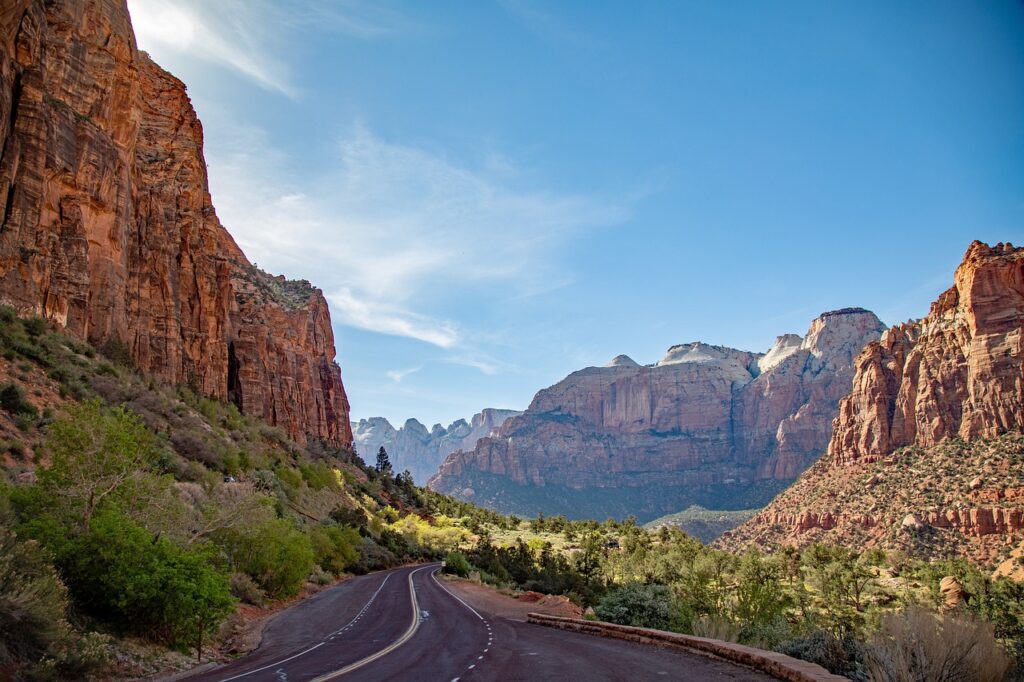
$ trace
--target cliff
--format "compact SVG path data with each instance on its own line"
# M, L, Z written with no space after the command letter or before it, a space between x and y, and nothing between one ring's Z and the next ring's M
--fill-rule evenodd
M71 334L94 344L126 346L139 370L167 382L187 384L206 395L233 402L243 411L281 427L302 444L309 437L346 447L352 443L348 404L337 363L328 307L320 291L303 282L290 282L262 273L249 262L217 218L208 189L202 129L182 82L161 69L137 48L124 0L15 0L0 12L0 303L47 318Z
M523 413L512 410L487 408L473 416L469 422L464 419L455 420L446 428L437 423L429 430L416 419L408 419L403 426L396 430L387 419L380 417L359 420L353 427L354 442L358 451L368 464L372 464L380 447L385 447L396 473L406 470L412 473L414 481L422 484L435 474L444 458L454 451L474 448L478 440L496 431L508 419Z
M1001 548L1024 539L1022 481L1024 477L1024 443L1018 433L1024 429L1024 250L1008 244L987 245L974 241L955 273L953 287L941 294L924 319L894 327L859 354L851 393L841 402L827 456L761 513L722 540L723 547L738 548L753 543L768 547L821 540L900 549L929 555L966 554L980 561L993 560Z
M853 375L853 358L870 341L877 340L883 328L874 314L857 308L825 313L813 322L805 338L792 334L781 336L766 355L699 343L673 346L657 364L642 367L624 355L604 366L583 369L537 394L525 414L505 422L496 435L481 439L472 451L453 453L443 464L430 486L501 510L519 513L563 513L575 517L637 514L643 521L696 504L713 509L744 509L763 505L825 451L839 399L848 392Z

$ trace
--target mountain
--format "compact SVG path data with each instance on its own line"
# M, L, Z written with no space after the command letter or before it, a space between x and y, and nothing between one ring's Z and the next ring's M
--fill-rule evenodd
M430 431L416 419L409 419L397 430L383 416L360 420L352 428L356 447L368 464L372 464L380 447L385 447L396 473L408 469L413 475L414 481L423 483L436 473L440 464L453 451L473 448L478 440L495 432L508 418L520 415L521 411L487 408L474 415L469 423L464 419L457 420L445 428L436 423Z
M825 451L840 398L849 392L853 376L853 359L867 343L878 339L884 328L873 312L854 308L824 313L812 322L805 338L794 334L781 335L767 354L753 353L698 342L671 347L661 361L645 367L622 355L603 367L585 368L537 394L526 412L507 421L494 436L481 439L472 450L450 454L429 486L502 511L531 515L539 511L579 518L636 515L644 521L697 504L710 509L744 509L763 506Z
M768 547L822 540L853 546L877 546L928 555L966 554L980 561L990 561L1024 538L1024 375L1024 249L1007 244L988 245L974 241L954 275L954 285L939 296L924 319L890 328L879 341L869 344L857 359L851 393L842 400L827 455L757 516L721 540L721 545L735 549L752 543Z
M251 264L218 220L208 189L202 129L182 82L156 65L137 48L126 5L118 0L35 1L10 0L0 10L0 302L24 314L41 315L75 337L126 354L141 371L166 382L191 386L198 393L235 403L241 411L281 427L302 444L309 438L344 447L350 445L349 406L337 363L328 306L321 292L306 282L269 276Z

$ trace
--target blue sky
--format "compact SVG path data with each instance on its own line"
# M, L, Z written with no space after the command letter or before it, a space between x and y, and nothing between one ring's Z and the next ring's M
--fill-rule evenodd
M436 2L257 0L128 0L140 46L186 83L204 125L211 188L219 216L252 260L266 270L315 282L330 300L340 363L355 419L372 416L448 423L486 407L524 408L535 393L576 369L625 353L642 363L655 362L671 344L700 340L763 352L783 332L801 333L821 311L848 306L868 307L890 324L921 315L944 288L971 240L1024 242L1024 4L1017 2L538 2L523 0Z

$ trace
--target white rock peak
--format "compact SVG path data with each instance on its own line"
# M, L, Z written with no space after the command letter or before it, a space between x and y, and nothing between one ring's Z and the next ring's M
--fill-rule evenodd
M618 367L626 367L637 368L641 366L627 355L619 354L604 366L605 368Z

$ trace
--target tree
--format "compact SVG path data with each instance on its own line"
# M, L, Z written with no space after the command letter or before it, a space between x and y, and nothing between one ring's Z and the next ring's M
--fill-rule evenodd
M381 446L378 452L376 462L376 470L386 476L391 476L393 469L388 454L384 446Z
M131 498L130 488L151 473L157 461L158 453L152 433L148 431L138 417L122 408L106 409L97 399L70 408L66 417L57 420L51 425L46 444L52 455L51 465L39 474L42 487L81 512L81 526L87 528L98 507L112 497L125 493Z

